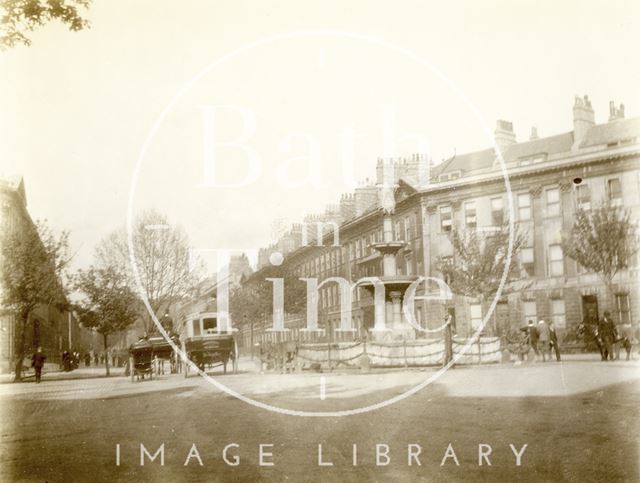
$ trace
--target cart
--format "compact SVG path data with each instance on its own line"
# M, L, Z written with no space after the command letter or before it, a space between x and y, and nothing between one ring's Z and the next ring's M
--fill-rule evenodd
M129 355L129 363L131 378L132 382L141 380L147 375L151 380L153 377L153 346L147 339L142 339L130 346Z
M183 351L192 362L202 371L222 366L225 375L227 372L227 365L231 362L233 374L237 373L237 365L238 351L237 342L233 334L226 334L207 335L188 339L183 341ZM184 372L185 378L188 377L190 364L184 364Z
M182 326L180 337L183 353L202 371L222 366L224 372L226 375L228 365L231 361L233 373L237 373L238 365L238 345L234 332L228 332L224 330L218 330L218 323L224 324L217 312L200 312L188 315ZM189 374L189 363L184 363L183 368L185 379ZM220 329L224 328L223 324Z
M154 369L160 372L160 368L164 366L164 360L172 360L173 348L169 342L163 336L156 336L149 338L143 338L131 346L129 352L129 364L132 381L144 379L147 374L151 380L153 376ZM175 345L179 345L179 339L173 335L172 340Z

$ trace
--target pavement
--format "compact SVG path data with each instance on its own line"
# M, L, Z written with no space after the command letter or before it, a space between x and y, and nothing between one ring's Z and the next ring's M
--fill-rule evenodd
M104 366L102 367L81 367L69 372L58 370L45 370L42 374L42 381L64 380L68 380L92 378L102 378L106 377L106 372ZM14 379L14 374L0 374L0 384L9 383L13 383ZM120 377L124 375L124 368L110 368L110 377ZM26 378L24 383L35 383L33 373L30 373L30 377Z
M212 381L199 376L167 375L134 383L127 377L78 377L93 374L90 369L79 369L75 378L55 379L53 373L40 384L0 384L0 481L297 481L474 481L572 481L640 481L637 432L640 427L640 361L601 362L597 358L578 355L560 363L498 364L454 368L436 378L438 368L388 369L365 374L354 371L290 374L258 374L252 361L242 361L240 374L208 373ZM343 417L295 417L264 409L268 406L300 411L331 412L351 410L377 404L396 397L397 403L366 413ZM140 463L141 444L153 452L164 443L165 461ZM228 443L241 460L238 466L225 464L221 453ZM389 445L390 464L378 465L375 453L378 444ZM408 444L421 446L421 465L407 463ZM226 394L215 382L263 404L260 408ZM260 465L259 445L268 444L275 466ZM491 466L478 464L480 444L492 447ZM526 448L521 466L517 465L509 444ZM440 464L450 444L460 462ZM185 467L192 445L196 445L203 464L194 459ZM403 398L408 390L433 378L432 384ZM323 458L333 466L318 466L318 444L322 444ZM357 465L352 462L353 445L358 447Z
M429 392L429 385L437 386L440 390L445 389L448 395L458 397L546 397L570 396L587 391L596 391L610 384L636 382L640 377L640 361L615 361L603 362L598 359L575 356L561 362L518 364L489 364L481 366L460 366L441 373L438 368L431 367L415 368L379 369L366 374L356 370L343 370L327 373L306 372L289 374L258 373L250 360L243 360L238 374L224 374L220 371L209 371L206 378L191 373L187 379L183 374L157 375L151 380L131 382L131 377L124 377L123 369L118 369L108 378L97 368L82 368L70 373L51 373L43 376L42 383L0 384L0 395L41 400L109 399L158 392L180 390L182 397L208 398L236 393L260 400L285 397L289 408L297 399L301 401L295 409L303 410L306 400L330 401L339 399L356 400L367 398L374 393L397 396L422 385ZM330 403L322 405L332 410Z
M81 367L69 372L58 370L43 371L42 382L50 381L71 380L93 378L106 378L105 366ZM577 354L564 354L562 357L563 362L577 362L600 361L600 355L593 353L581 353ZM241 357L239 360L239 371L257 373L259 370L257 359L252 360L248 357ZM457 366L461 368L507 366L513 365L517 362L514 361L497 364L493 363L479 366L473 365ZM125 367L110 367L110 377L124 377ZM0 374L0 384L13 383L14 379L13 374ZM431 370L435 368L429 366L421 368L411 368L408 370ZM335 373L353 372L355 370L343 369L337 369ZM34 383L33 376L25 379L25 383ZM532 362L523 364L525 366L536 364L541 364L541 362ZM638 354L634 354L633 361L640 361ZM387 371L390 369L373 369L373 372L380 371ZM627 361L612 361L615 363ZM391 370L396 371L399 369L392 369ZM556 362L547 362L551 364Z

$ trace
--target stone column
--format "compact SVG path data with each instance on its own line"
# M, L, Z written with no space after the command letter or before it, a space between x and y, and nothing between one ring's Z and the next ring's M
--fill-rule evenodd
M402 313L402 293L399 291L391 291L390 294L393 309L392 322L391 324L392 328L401 328L403 324Z
M383 276L394 276L397 274L397 270L395 253L383 253ZM393 241L393 233L392 220L390 216L385 216L383 223L383 240L385 243L389 243Z
M385 216L383 220L383 241L385 242L389 242L393 241L393 237L394 237L393 231L392 220L390 216Z
M396 276L396 258L394 254L385 253L383 256L383 276Z

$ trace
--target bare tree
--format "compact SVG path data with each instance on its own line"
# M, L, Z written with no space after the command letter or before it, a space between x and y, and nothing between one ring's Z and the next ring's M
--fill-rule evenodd
M106 237L98 246L96 252L97 265L104 268L110 267L122 274L130 287L142 297L145 297L157 318L167 312L173 303L191 295L198 282L201 274L200 267L192 263L189 240L183 228L171 225L167 217L155 211L148 211L141 214L133 223L132 234L135 270L131 263L126 229L120 229ZM139 313L147 333L152 333L156 330L153 319L144 305L139 303Z
M67 309L66 289L62 281L70 258L68 254L68 233L64 232L56 237L44 221L39 221L35 225L29 224L6 227L2 232L0 270L3 304L16 312L15 364L15 381L20 382L22 375L22 366L26 348L26 334L31 314L39 305L52 305L61 310Z
M564 253L588 270L597 273L605 285L611 298L611 303L615 302L613 280L617 273L628 268L634 255L638 250L639 246L636 226L632 223L630 211L620 206L616 206L607 201L590 210L578 209L575 215L574 223L569 233L564 235L562 244Z

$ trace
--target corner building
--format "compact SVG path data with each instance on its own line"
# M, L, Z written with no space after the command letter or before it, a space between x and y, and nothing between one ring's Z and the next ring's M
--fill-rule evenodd
M47 357L47 364L60 364L62 350L79 351L84 350L87 342L88 331L80 327L79 323L74 314L68 311L62 311L51 305L40 304L30 315L25 334L26 356L30 357L37 347L41 346ZM27 200L24 182L21 176L0 177L0 229L8 231L19 227L35 231L36 227L27 209ZM17 339L19 334L17 316L12 308L0 304L0 373L8 373L13 372L17 351Z

